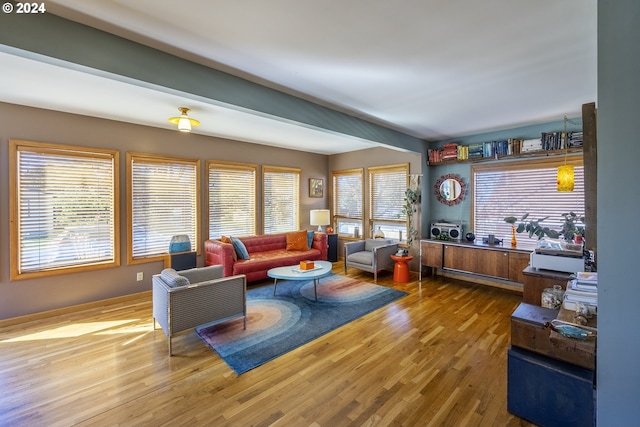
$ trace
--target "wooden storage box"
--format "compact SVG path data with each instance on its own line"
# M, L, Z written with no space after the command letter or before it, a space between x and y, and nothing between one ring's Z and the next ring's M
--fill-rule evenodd
M550 330L545 328L545 323L550 322L557 317L559 310L550 309L535 305L525 303L521 303L513 313L511 317L511 345L545 355L552 356L552 350L549 338Z
M596 346L594 341L580 340L565 337L544 327L545 323L557 319L571 321L570 314L563 309L556 310L525 303L521 303L511 316L511 345L553 358L574 364L587 369L595 370L595 358ZM589 326L595 326L597 321L594 317L590 322Z

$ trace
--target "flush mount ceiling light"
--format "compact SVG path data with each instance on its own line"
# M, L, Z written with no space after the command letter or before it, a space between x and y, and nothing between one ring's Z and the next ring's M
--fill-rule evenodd
M178 109L182 114L178 117L172 117L168 119L169 122L177 126L179 131L184 132L190 132L193 125L194 126L198 126L201 124L198 120L188 117L187 113L191 110L185 107L179 107Z

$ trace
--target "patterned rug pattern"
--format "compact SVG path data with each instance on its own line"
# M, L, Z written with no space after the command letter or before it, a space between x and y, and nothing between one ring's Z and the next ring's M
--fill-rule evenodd
M320 280L317 287L318 301L315 301L313 281L278 281L277 296L273 297L273 285L247 290L247 330L243 329L241 318L222 323L196 327L196 333L206 343L239 375L309 342L333 330L382 307L407 294L404 292L338 275L331 275Z

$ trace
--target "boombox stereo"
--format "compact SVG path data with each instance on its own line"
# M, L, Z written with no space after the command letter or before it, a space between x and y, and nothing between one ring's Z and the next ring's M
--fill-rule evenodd
M438 223L432 223L430 231L431 239L448 240L453 240L457 241L461 240L462 236L462 225L458 223L459 224L451 223L440 222Z

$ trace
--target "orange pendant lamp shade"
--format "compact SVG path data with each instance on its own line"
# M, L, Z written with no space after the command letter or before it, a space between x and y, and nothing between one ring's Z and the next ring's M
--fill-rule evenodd
M574 165L563 165L558 167L557 178L557 191L562 192L572 192L574 189Z

